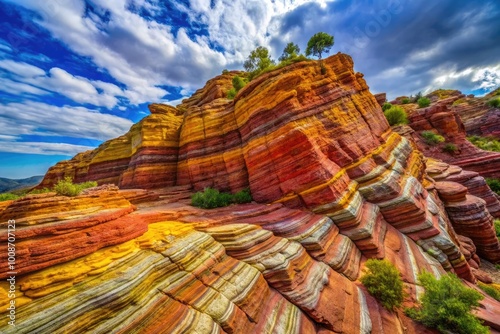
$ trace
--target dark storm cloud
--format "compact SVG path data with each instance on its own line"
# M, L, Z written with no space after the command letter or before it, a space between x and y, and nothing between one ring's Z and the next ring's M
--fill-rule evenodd
M432 85L438 75L447 71L459 72L469 68L478 68L498 65L500 61L500 3L496 1L443 1L431 2L420 0L380 0L348 1L340 0L328 4L324 9L315 4L307 4L299 7L282 18L281 31L282 36L288 34L292 40L304 47L311 35L319 31L325 31L335 36L335 45L331 52L341 51L353 55L356 70L364 73L373 92L386 91L392 96L415 93ZM467 78L463 77L454 81L458 89L472 90L471 75ZM285 41L281 43L274 41L273 47L281 48Z

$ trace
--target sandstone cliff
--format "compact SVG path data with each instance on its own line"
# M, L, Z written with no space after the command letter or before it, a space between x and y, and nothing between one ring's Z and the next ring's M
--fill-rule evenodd
M361 74L354 72L352 58L341 53L323 60L327 72L323 75L317 62L301 62L259 76L238 92L234 100L225 99L234 72L216 77L176 108L159 105L149 106L152 114L133 126L127 134L57 165L48 172L41 186L49 186L67 174L78 181L91 180L119 185L94 189L76 198L60 198L54 194L34 195L0 206L0 222L15 218L18 222L17 242L19 285L18 322L15 330L1 322L1 333L183 333L433 333L400 313L386 311L358 282L367 258L386 258L396 265L405 283L406 305L414 304L422 291L415 278L423 269L439 276L450 270L472 284L488 275L478 270L482 257L499 263L500 247L491 223L496 205L476 198L487 191L475 182L459 185L467 172L439 162L430 165L412 142L392 131ZM191 192L209 186L234 192L249 186L256 203L203 211L188 205ZM500 330L500 303L487 297L476 314L495 330ZM8 303L7 286L0 284L0 309ZM5 224L0 224L2 241L6 239ZM5 279L8 269L3 266L0 275ZM2 242L0 253L7 254Z

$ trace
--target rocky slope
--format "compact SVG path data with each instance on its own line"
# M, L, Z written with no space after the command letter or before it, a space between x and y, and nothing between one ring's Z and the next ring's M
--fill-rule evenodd
M449 165L429 165L413 143L391 130L361 74L354 72L352 59L341 53L324 60L326 74L322 75L318 62L301 62L259 76L238 92L234 100L225 99L234 72L214 78L177 108L152 104L151 115L132 127L129 133L50 169L41 186L49 186L67 174L78 181L91 180L119 185L91 189L76 198L58 197L54 194L34 195L0 206L1 240L6 240L6 222L16 218L17 228L16 244L18 281L16 329L0 322L0 331L7 333L324 333L433 333L400 313L386 311L358 282L367 258L386 258L396 265L405 283L406 305L414 304L422 291L415 278L423 269L438 276L452 270L473 286L477 279L486 280L489 276L479 269L480 256L494 262L500 262L500 246L492 226L492 216L498 208L491 198L487 204L477 197L488 192L477 182L463 175L468 173ZM191 192L209 186L234 192L249 186L256 203L205 211L188 205ZM500 330L500 303L486 297L477 313L493 331ZM0 310L6 310L8 285L0 283ZM4 266L0 272L5 279L8 270ZM1 243L0 254L8 254Z
M409 138L416 143L419 150L423 152L425 156L436 158L461 167L467 170L478 172L482 177L500 178L500 152L485 151L478 148L467 140L467 136L475 134L483 135L495 135L500 120L493 115L499 109L489 108L482 100L470 97L466 97L458 91L446 91L447 95L441 95L440 99L435 93L430 95L432 103L429 107L419 109L417 104L400 105L408 112L409 126L396 128L397 132ZM436 145L427 144L421 135L423 131L431 131L444 137L445 141ZM444 147L448 144L454 144L456 152L447 152ZM479 114L492 119L493 123L486 121L480 117L473 116ZM474 125L476 121L482 123L482 129L479 129ZM476 111L472 110L474 106L478 107ZM463 118L468 122L464 126Z

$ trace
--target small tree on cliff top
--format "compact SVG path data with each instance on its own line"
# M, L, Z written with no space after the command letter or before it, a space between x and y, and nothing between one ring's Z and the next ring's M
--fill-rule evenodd
M244 67L246 71L254 73L262 71L271 66L275 63L270 57L269 50L264 47L260 46L253 50L250 54L247 59L244 63Z
M298 45L292 42L289 42L285 47L283 51L283 54L277 59L281 62L288 60L290 60L296 58L300 53L300 49Z
M322 53L329 53L330 49L334 44L334 37L324 32L318 32L309 39L305 53L307 57L311 55L316 56L320 59L322 59Z

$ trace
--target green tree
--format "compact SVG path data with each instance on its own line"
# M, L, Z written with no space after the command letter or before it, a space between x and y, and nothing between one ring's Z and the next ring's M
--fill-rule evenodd
M311 55L316 56L320 59L322 59L322 53L329 53L330 49L334 44L334 37L324 32L318 32L309 39L305 53L307 57Z
M275 64L274 60L271 59L268 49L264 47L260 46L253 50L250 54L247 59L244 63L244 67L246 71L250 72L254 72L254 73L262 71L271 66Z
M431 273L423 272L418 277L419 281L426 290L421 299L421 307L409 309L405 312L411 317L429 327L437 328L440 332L447 333L451 332L462 334L479 333L489 333L488 327L482 326L480 321L471 313L473 309L479 306L479 301L484 298L480 293L472 289L466 287L456 275L451 273L444 275L438 280Z
M300 49L298 45L292 42L289 42L285 47L283 51L283 54L277 59L281 62L288 60L290 60L296 58L300 53Z
M364 276L360 279L363 284L367 288L368 292L381 302L384 307L390 310L401 306L404 298L403 283L398 270L393 264L386 260L369 259L366 263L367 270Z

